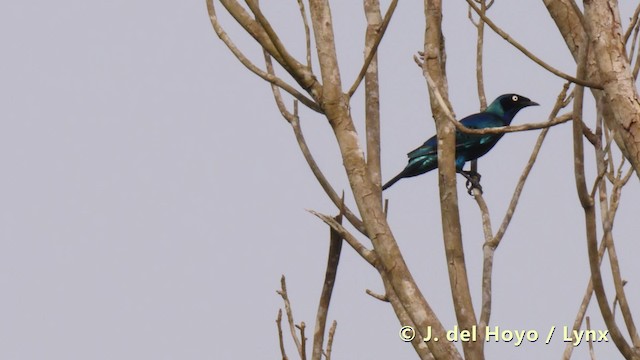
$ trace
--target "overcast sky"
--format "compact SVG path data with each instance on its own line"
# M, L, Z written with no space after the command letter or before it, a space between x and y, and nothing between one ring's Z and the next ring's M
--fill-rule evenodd
M212 31L204 1L65 1L7 1L0 5L1 80L0 183L0 359L231 359L280 358L274 317L283 303L276 292L281 274L286 274L296 322L304 321L312 328L326 261L329 229L304 209L336 214L303 160L290 128L277 111L268 85L242 67ZM570 123L552 129L527 183L514 218L495 259L492 324L508 330L535 330L545 335L552 326L572 325L589 277L583 219L574 186ZM422 2L401 2L380 48L383 179L389 179L406 165L406 154L434 133L425 81L411 57L422 48L424 25ZM448 329L455 325L442 243L436 174L401 181L384 194L390 201L389 221L408 264L427 299ZM389 305L364 294L366 289L384 292L378 274L345 245L329 317L338 321L333 358L416 358L412 347L398 338L400 326ZM509 91L525 95L542 106L522 110L513 123L545 121L563 82L527 59L487 29L485 61L486 87L489 100ZM540 1L497 1L489 16L546 62L573 74L574 62ZM479 109L475 85L475 28L468 22L465 2L446 2L445 25L450 96L459 118ZM498 226L539 131L506 135L491 153L478 162L494 226ZM638 320L640 303L637 223L639 187L635 177L624 190L614 232L629 300ZM360 1L332 2L344 87L350 86L361 65L365 22ZM325 119L303 108L300 121L319 164L337 189L349 189L335 142ZM475 304L479 306L483 239L478 207L458 183L466 258ZM490 343L486 347L487 358L559 358L565 345L557 333L550 343ZM295 1L280 2L265 11L294 55L303 60L303 38ZM234 40L257 64L262 65L260 50L219 7L221 20ZM362 90L351 105L355 123L363 134ZM621 358L611 343L596 345L598 358ZM594 306L588 310L594 329L605 329L598 311ZM577 347L575 359L587 358L587 346ZM294 347L287 336L289 354L293 359ZM625 22L633 11L627 4Z

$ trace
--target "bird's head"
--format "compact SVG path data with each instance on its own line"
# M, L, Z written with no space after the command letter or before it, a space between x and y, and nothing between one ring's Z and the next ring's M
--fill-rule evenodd
M514 116L522 109L529 106L536 106L540 104L532 101L528 98L517 94L505 94L500 96L489 105L485 111L499 116L504 119L507 124L510 124Z

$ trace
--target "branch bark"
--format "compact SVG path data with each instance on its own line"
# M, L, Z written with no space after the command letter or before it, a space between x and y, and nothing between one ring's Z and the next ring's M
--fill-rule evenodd
M441 213L444 240L451 291L458 324L462 330L471 330L477 326L476 318L470 293L463 248L456 184L455 153L455 127L449 120L451 108L448 98L448 89L446 75L446 54L444 40L442 33L442 0L425 0L425 14L426 20L423 71L428 82L433 81L429 89L430 102L433 116L435 121L438 140L438 167ZM482 342L471 341L462 343L465 359L484 359ZM437 92L447 102L446 107L441 106L435 98Z

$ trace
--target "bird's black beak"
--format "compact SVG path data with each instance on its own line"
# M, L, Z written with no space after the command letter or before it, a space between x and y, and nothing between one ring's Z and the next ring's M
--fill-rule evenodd
M526 106L539 106L539 104L533 101L529 100L525 105Z

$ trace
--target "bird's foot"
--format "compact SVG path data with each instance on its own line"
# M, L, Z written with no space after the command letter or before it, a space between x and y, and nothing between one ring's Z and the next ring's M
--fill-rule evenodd
M474 189L478 189L481 195L483 192L482 187L480 184L481 175L477 172L473 171L461 171L460 174L464 176L467 180L465 184L469 195L473 195L473 193L472 193Z

